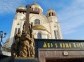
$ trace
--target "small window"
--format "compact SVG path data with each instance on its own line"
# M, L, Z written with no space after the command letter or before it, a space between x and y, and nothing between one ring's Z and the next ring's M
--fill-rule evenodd
M20 33L20 28L18 28L18 33Z
M35 24L40 24L40 20L39 19L35 19L34 25Z
M51 13L49 13L49 16L51 16Z
M58 30L57 33L57 37L60 38L60 35Z
M55 13L52 12L52 16L55 16Z
M52 16L54 16L54 13L52 11Z
M57 33L55 29L54 31L55 39L57 39Z
M17 33L17 28L15 28L15 36Z
M15 28L15 35L18 33L20 33L20 28Z
M37 36L38 39L42 39L42 37L41 33L38 33Z

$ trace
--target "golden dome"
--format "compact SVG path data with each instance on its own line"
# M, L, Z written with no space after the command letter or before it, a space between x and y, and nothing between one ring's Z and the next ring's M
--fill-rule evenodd
M43 10L40 5L39 5L36 3L35 3L31 5L31 8L37 8L41 10L43 13Z
M26 7L24 6L20 6L16 9L19 9L26 10Z
M26 11L26 7L24 6L19 6L16 10L16 12L21 12L25 13Z

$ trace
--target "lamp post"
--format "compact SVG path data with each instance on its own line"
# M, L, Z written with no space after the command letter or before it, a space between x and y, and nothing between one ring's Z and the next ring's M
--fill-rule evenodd
M1 42L3 41L3 37L4 39L6 35L7 34L2 31L0 31L0 54L2 54L1 47L2 47Z

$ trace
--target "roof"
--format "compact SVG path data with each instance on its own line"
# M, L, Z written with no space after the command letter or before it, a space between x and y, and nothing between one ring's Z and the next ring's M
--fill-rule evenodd
M42 10L43 12L43 10L39 4L35 3L34 3L30 6L33 8L38 8Z
M19 9L26 10L26 7L24 6L20 6L16 9Z

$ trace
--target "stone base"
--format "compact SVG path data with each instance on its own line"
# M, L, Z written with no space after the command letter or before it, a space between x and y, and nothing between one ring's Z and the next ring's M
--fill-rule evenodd
M3 56L5 57L0 58L0 62L38 62L38 59L34 58L17 58L7 57Z
M16 58L15 57L14 62L37 62L39 61L35 58L36 59L32 58Z

